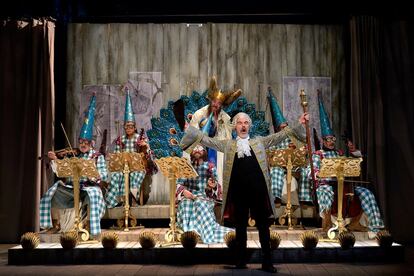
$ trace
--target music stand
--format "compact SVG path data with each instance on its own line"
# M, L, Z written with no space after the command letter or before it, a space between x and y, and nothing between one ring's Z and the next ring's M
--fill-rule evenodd
M329 239L333 240L336 235L335 230L339 230L339 233L346 231L342 215L343 196L344 180L345 177L356 177L360 175L361 168L360 165L363 160L362 158L356 158L341 157L337 158L326 158L322 159L321 164L321 168L318 176L321 178L329 178L333 177L337 178L338 186L338 215L337 220L334 227L330 228L327 233Z
M80 233L80 237L83 242L89 240L90 235L88 231L83 228L83 224L80 220L80 211L79 207L80 197L80 185L79 183L80 177L95 178L99 178L100 176L98 172L96 167L95 160L88 160L75 157L70 158L66 158L59 160L55 160L56 166L56 175L59 177L72 177L73 179L74 204L75 214L74 230Z
M269 163L271 167L283 167L287 169L287 176L286 174L287 182L287 200L286 207L282 215L278 219L280 225L284 225L287 217L288 230L292 230L297 223L297 219L294 215L292 211L291 196L291 188L292 174L293 168L303 167L307 165L306 158L307 153L305 148L298 149L288 148L286 149L279 149L273 150L269 152Z
M124 231L129 232L128 224L129 218L131 221L131 226L136 228L137 222L135 217L130 214L129 195L130 190L129 183L129 173L134 172L145 171L145 167L143 161L143 153L131 152L123 152L119 153L115 153L109 154L109 170L112 172L122 172L124 176L124 191L125 198L124 205L124 218L117 221L119 227L125 226Z
M156 159L155 162L164 176L168 177L170 184L170 228L165 235L165 239L167 243L163 246L177 244L180 240L181 234L184 232L176 227L176 216L175 203L176 181L177 178L194 178L198 176L197 173L185 157L164 157L166 158Z

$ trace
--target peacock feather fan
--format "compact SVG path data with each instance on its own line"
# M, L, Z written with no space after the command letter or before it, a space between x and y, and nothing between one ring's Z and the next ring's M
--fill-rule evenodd
M200 93L194 90L191 96L182 96L176 101L172 100L168 102L167 107L160 110L160 117L154 118L151 119L152 129L147 131L150 146L157 158L173 156L182 157L182 151L179 145L184 133L179 124L174 113L174 109L175 103L180 102L183 106L184 110L183 119L188 123L190 122L193 114L199 109L209 104L209 101L207 97L207 91ZM265 136L269 134L269 123L265 121L265 111L257 111L254 104L248 103L246 97L239 97L229 105L223 108L226 113L231 117L233 117L240 112L245 112L252 118L252 124L250 132L250 137L259 136Z
M181 243L184 248L189 249L195 248L197 244L200 237L196 232L192 231L186 231L188 232L184 232L181 236L181 240L180 238Z
M305 231L305 232L301 234L300 238L303 246L305 250L309 250L314 248L317 246L319 239L317 234L316 233L316 232L309 230L311 231Z
M111 232L106 232L102 234L101 239L102 246L106 249L112 249L116 248L117 245L119 240L119 236L116 232L110 231Z
M281 238L277 231L271 231L270 236L270 245L272 250L276 250L279 246L281 241Z
M224 239L226 246L231 249L235 249L236 245L236 235L234 231L232 231L225 234Z
M338 237L339 242L342 249L349 249L354 247L355 241L355 236L352 232L346 231L342 232L341 232Z
M140 244L143 249L150 249L155 247L156 243L156 238L154 233L149 231L145 231L139 234L139 242Z
M391 234L386 230L382 230L377 233L376 237L375 237L379 246L383 248L387 248L391 247L393 242L393 238Z
M24 234L21 237L20 243L23 249L28 250L30 250L36 248L40 243L40 238L38 234L33 232L28 232Z
M69 231L67 232L63 232L60 237L60 241L62 248L67 249L71 249L75 248L78 243L78 235L77 231Z

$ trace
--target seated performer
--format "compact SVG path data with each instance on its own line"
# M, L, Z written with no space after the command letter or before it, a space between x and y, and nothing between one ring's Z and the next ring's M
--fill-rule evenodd
M292 197L292 205L299 205L298 201L305 202L312 202L311 189L307 176L303 169L297 168L292 174L291 191L297 191L297 196ZM285 198L287 193L287 182L286 178L287 170L283 167L271 167L270 170L271 183L272 193L275 199L275 207L280 207L282 201L282 197ZM275 133L280 131L287 127L288 123L280 109L276 99L270 89L269 91L268 98L270 105L273 125ZM289 137L288 137L275 146L270 148L269 150L280 149L295 148L295 145L291 141Z
M320 120L322 139L322 149L315 152L313 156L313 164L316 177L320 169L322 158L335 158L343 155L344 151L336 149L336 139L330 126L328 117L322 102L321 96L319 94L319 104ZM366 188L359 186L355 186L353 189L353 193L358 196L363 213L367 216L368 220L369 237L373 238L380 229L384 228L384 224L377 204L373 193ZM331 210L334 199L334 189L332 185L336 180L330 178L318 179L318 188L316 189L316 193L321 217L324 218L323 228L327 230L331 227ZM351 157L361 157L361 153L352 143L348 142L347 146ZM354 218L358 223L362 213ZM350 223L355 227L357 227L355 221ZM310 168L308 168L308 175L310 175ZM354 229L356 230L360 230L364 228Z
M94 159L100 176L100 179L89 179L82 177L80 179L80 200L82 203L82 211L86 210L86 206L89 205L90 235L97 235L101 233L100 220L105 212L105 204L100 185L108 178L105 160L103 156L92 148L92 137L96 100L94 95L90 102L88 114L83 124L79 138L79 151L76 157L89 160ZM72 178L67 178L64 182L60 180L51 187L42 198L40 202L40 227L46 229L52 227L51 214L51 208L64 209L73 208L74 202ZM54 152L49 152L48 156L52 161L52 168L54 168L54 161L58 158ZM63 231L68 230L72 227L73 221L73 214L68 225ZM71 153L68 157L72 157ZM85 211L82 216L85 216Z
M152 175L152 174L156 173L156 167L153 161L153 154L150 148L143 130L138 134L135 122L135 118L132 107L131 99L128 89L126 92L126 98L124 120L124 125L125 135L118 137L115 141L114 153L127 152L143 152L145 156L145 161L146 171L144 172L139 171L129 173L130 190L134 201L136 202L140 194L140 188L146 174ZM112 208L121 205L125 197L124 176L122 172L111 172L111 182L105 199L108 208Z
M199 144L191 153L191 161L194 168L197 172L199 176L197 178L189 179L180 178L177 180L176 199L178 203L177 216L177 225L184 231L194 231L198 233L204 243L219 243L223 242L224 236L227 232L231 231L231 229L219 225L216 221L214 210L215 202L221 200L222 193L221 186L217 181L217 175L215 167L212 163L207 162L207 151Z

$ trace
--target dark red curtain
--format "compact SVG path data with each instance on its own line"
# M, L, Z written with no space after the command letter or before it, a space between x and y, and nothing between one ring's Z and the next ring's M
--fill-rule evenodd
M0 219L2 223L0 230L0 242L16 242L25 231L39 231L39 203L41 194L47 189L50 181L45 164L37 158L53 146L54 94L53 69L54 22L46 19L10 20L0 22L0 51L1 55L0 70L0 126L1 132L0 141L1 157L0 176Z
M414 118L414 57L413 28L412 24L405 21L391 20L369 16L360 16L351 18L350 25L350 113L352 124L353 139L366 155L363 169L365 177L372 183L371 187L375 194L387 226L398 241L414 241L414 237L411 234L414 224L412 220L414 216L414 209L410 203L414 192L414 155L413 130L410 125Z
M414 194L414 130L413 126L414 120L414 25L412 21L395 21L386 23L384 27L383 48L383 84L384 114L386 164L386 195L388 214L388 225L390 229L398 239L413 242L414 216L413 198Z

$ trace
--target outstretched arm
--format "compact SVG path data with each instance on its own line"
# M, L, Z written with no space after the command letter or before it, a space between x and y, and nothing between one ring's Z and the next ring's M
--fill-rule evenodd
M186 151L190 153L197 144L201 144L207 147L212 148L218 151L223 152L225 147L226 141L227 140L219 140L215 138L211 138L204 134L199 130L191 126L189 126L186 131L180 143L181 148Z
M303 146L306 140L306 138L302 135L303 129L302 125L296 124L293 129L288 126L286 127L282 130L278 132L271 135L265 136L267 137L262 137L262 141L266 149L276 145L282 142L285 138L289 137L294 144L295 144L297 148L299 148Z
M302 147L306 142L306 138L305 131L302 125L309 120L309 116L307 113L303 113L299 119L299 123L295 122L290 126L285 127L284 129L276 133L262 138L262 141L266 149L272 146L275 146L286 138L289 137L296 146L298 148Z

